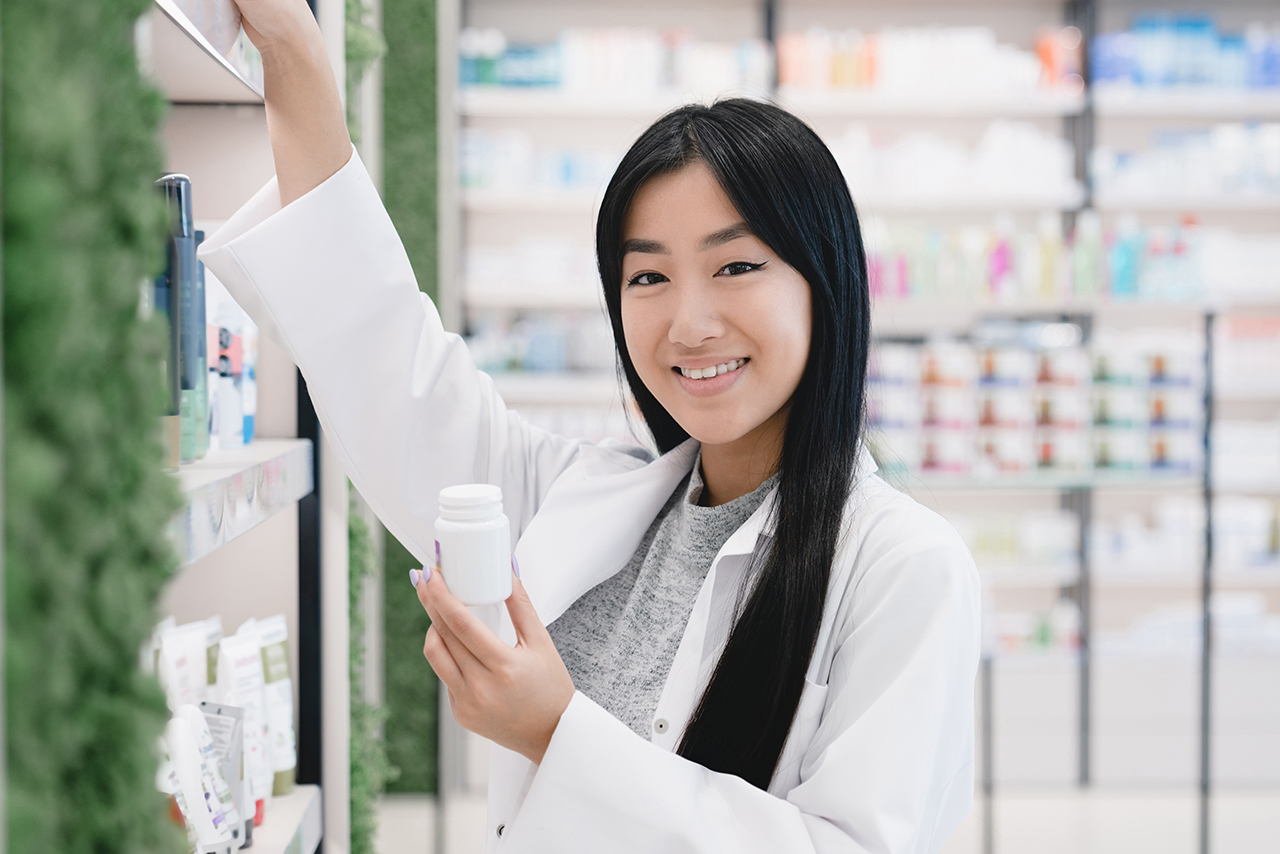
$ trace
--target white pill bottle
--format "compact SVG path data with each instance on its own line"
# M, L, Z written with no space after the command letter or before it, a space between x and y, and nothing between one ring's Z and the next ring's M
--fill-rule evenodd
M503 512L501 488L486 484L467 484L444 488L439 495L439 517L435 522L435 529L440 548L440 566L450 591L465 605L478 605L504 602L511 594L511 553L509 521Z

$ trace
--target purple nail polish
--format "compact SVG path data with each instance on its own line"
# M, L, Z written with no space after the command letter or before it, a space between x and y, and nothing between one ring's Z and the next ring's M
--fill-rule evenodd
M410 569L409 574L411 581L412 585L416 588L418 585L419 578L421 573L418 569Z
M431 567L425 567L422 574L422 579L424 583L428 583L431 579L433 571Z
M514 554L512 557L512 567L515 575L519 580L520 576L520 571L519 567L518 560Z
M439 540L435 540L435 549L436 565L438 568L441 564L441 549Z

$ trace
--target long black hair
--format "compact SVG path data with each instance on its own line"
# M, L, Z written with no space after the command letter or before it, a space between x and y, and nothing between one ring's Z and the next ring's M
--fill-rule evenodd
M763 789L768 789L796 711L819 631L831 569L854 476L862 421L870 326L870 309L864 248L854 204L837 163L815 132L798 118L773 105L741 99L677 108L646 130L624 156L606 190L597 222L598 267L623 373L659 450L665 454L689 436L642 383L627 349L621 311L623 233L628 210L638 190L650 180L697 162L705 163L753 233L808 282L812 303L812 335L807 363L791 403L780 460L773 540L745 597L723 653L682 738L678 753L712 770L734 774Z

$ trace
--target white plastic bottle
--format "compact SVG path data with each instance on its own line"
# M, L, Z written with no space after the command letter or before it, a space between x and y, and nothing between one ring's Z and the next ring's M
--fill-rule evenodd
M439 495L440 515L434 524L440 548L440 564L450 591L465 605L478 605L502 602L511 595L511 555L509 522L503 511L500 487L484 484L469 484L444 488Z

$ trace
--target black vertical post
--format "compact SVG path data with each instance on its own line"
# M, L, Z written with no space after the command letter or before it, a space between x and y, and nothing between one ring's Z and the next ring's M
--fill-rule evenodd
M772 69L770 83L770 93L776 95L778 88L777 46L777 0L762 0L762 36L768 44L772 58Z
M1203 463L1202 488L1205 521L1202 575L1202 644L1200 704L1199 854L1208 854L1209 848L1211 777L1211 703L1213 635L1211 613L1211 604L1213 589L1213 512L1212 457L1212 424L1214 415L1213 350L1215 316L1213 312L1206 312L1205 319L1203 418Z
M312 440L313 491L298 502L298 604L299 694L296 779L299 783L322 784L321 647L320 486L320 431L318 418L300 370L297 374L297 437Z
M983 652L980 669L980 685L982 708L981 730L983 815L983 854L994 854L994 812L993 721L993 653Z
M1079 573L1075 591L1080 618L1078 659L1079 663L1078 784L1083 787L1091 785L1091 702L1092 592L1091 549L1092 487L1086 486L1067 489L1062 496L1063 506L1076 514L1078 523Z

